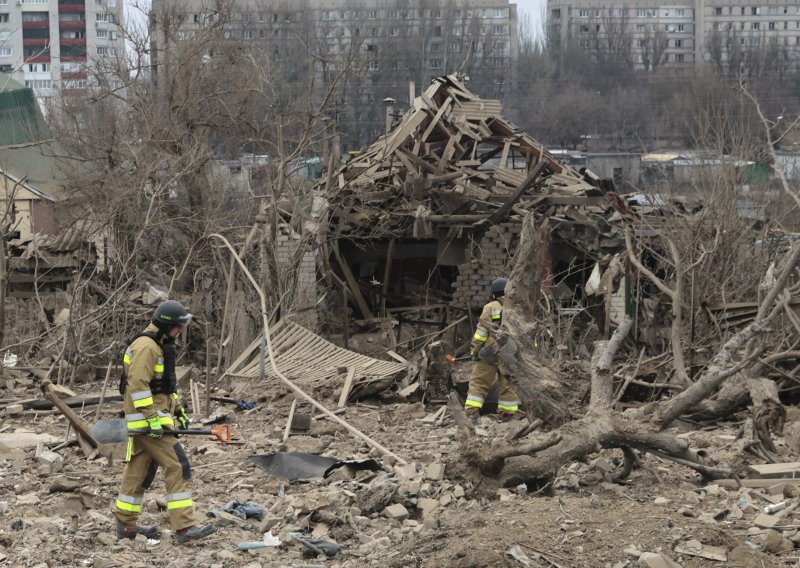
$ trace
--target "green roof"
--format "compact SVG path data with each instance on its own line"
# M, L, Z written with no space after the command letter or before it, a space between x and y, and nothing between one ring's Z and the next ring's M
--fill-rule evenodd
M42 115L32 90L0 72L0 170L9 174L18 179L23 179L32 186L54 197L59 196L63 178L58 162L58 157L65 155L60 145L52 140L52 135Z

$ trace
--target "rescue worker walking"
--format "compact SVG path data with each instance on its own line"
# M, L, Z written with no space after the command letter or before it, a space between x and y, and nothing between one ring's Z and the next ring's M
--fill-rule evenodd
M163 469L167 493L167 510L171 526L179 543L203 538L215 532L214 525L197 526L193 513L193 502L187 486L191 476L189 462L182 446L176 437L163 431L174 430L177 422L179 430L188 428L189 419L177 393L175 366L175 339L189 324L192 317L180 302L169 300L160 304L155 311L152 322L143 333L137 335L127 348L123 361L123 377L120 384L120 391L124 396L124 407L128 430L147 430L146 434L130 435L120 490L115 503L115 514L117 518L117 537L134 539L138 533L150 538L159 538L161 534L159 527L136 525L142 506L145 490L151 486L159 466Z
M500 373L495 362L488 362L482 359L479 351L495 342L492 336L499 328L502 320L503 301L507 279L503 278L497 278L491 282L491 301L484 306L475 332L471 344L470 356L475 362L469 382L468 395L465 404L465 410L473 426L477 424L479 413L483 406L486 398L493 385L496 375L499 382L499 391L498 410L502 420L510 420L518 410L518 404L517 396L510 383L505 376Z

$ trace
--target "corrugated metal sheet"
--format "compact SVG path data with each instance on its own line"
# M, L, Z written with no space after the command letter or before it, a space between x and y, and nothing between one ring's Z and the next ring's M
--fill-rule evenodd
M339 347L300 325L283 319L271 329L272 349L276 356L275 363L281 372L300 386L307 385L332 379L339 375L339 367L356 367L355 379L389 377L404 370L406 366L396 361L384 361L365 356ZM235 364L225 375L237 377L256 378L260 375L259 347L263 339L260 335L248 348L240 358L245 363ZM269 359L266 360L265 376L275 378Z

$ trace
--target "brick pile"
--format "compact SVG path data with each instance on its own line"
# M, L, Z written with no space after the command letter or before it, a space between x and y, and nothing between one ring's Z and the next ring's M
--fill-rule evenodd
M493 279L502 276L507 276L510 269L509 264L518 244L522 227L519 221L509 221L504 223L494 226L485 233L473 257L459 267L459 274L454 286L453 305L464 308L480 308L489 300L489 285Z

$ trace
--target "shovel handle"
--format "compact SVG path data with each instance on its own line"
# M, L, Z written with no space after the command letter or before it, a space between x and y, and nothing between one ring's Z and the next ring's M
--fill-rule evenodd
M210 430L200 430L196 429L178 430L164 429L163 432L166 435L180 436L183 435L211 435L224 444L230 443L232 438L232 424L219 424L221 425L216 425ZM148 434L149 430L128 430L128 434Z

